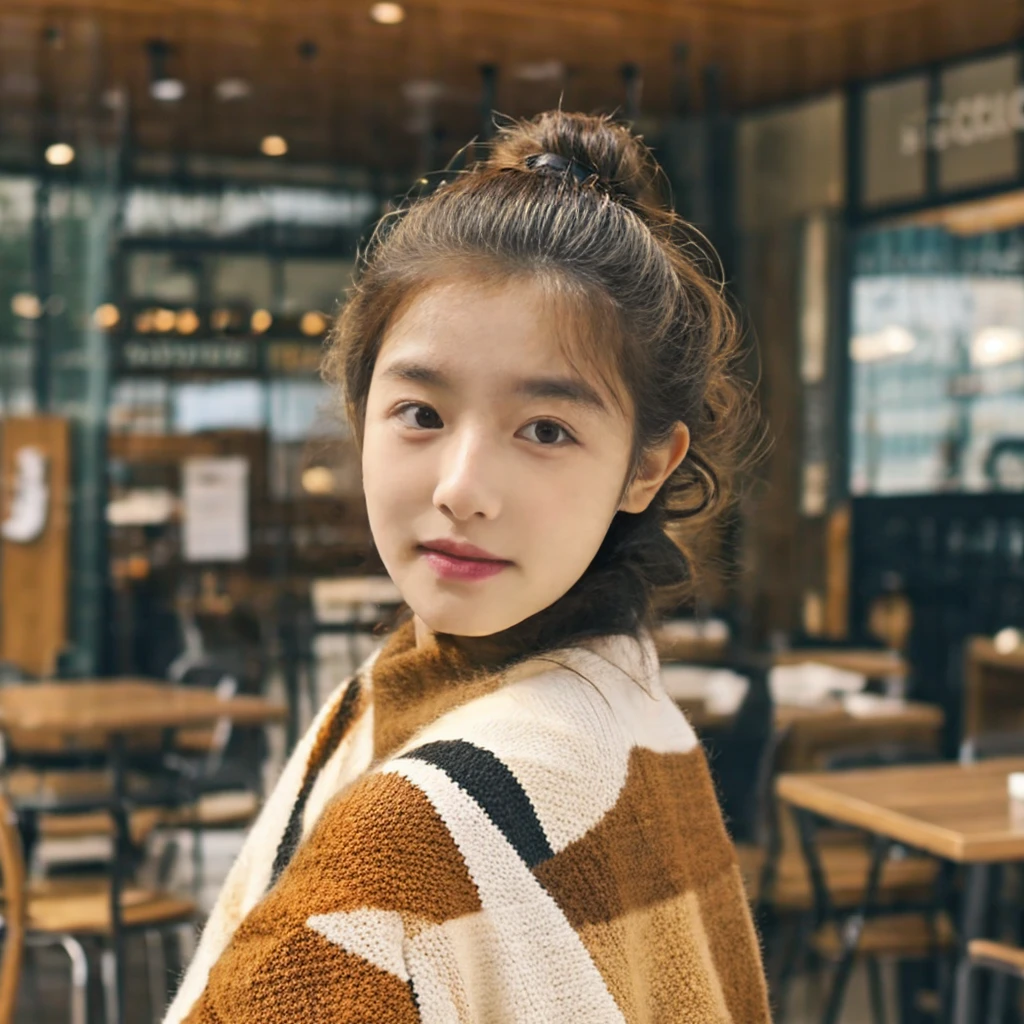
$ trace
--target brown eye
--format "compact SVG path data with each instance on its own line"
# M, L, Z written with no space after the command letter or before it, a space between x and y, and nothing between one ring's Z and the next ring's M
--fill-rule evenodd
M541 446L556 446L560 443L573 443L575 440L564 427L553 421L540 420L528 425L525 430L534 430L535 439Z
M410 403L398 409L396 413L404 424L422 429L437 429L443 426L439 416L430 406L414 403ZM410 420L409 413L413 414Z

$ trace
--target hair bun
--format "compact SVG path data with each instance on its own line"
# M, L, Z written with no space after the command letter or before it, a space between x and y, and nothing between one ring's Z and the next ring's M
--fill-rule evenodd
M530 120L512 121L500 126L483 166L498 169L547 169L547 173L564 173L567 169L582 183L580 175L584 171L614 193L627 198L644 213L658 220L658 212L667 212L659 186L658 166L644 143L625 126L616 122L609 115L590 115L556 110L543 113Z

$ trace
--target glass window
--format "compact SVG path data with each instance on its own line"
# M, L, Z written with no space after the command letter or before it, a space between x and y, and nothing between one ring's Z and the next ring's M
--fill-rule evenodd
M191 433L206 430L231 429L261 429L266 424L264 390L260 380L237 380L179 383L172 390L173 426L176 433Z
M852 300L851 375L851 490L856 494L906 494L957 491L976 492L1020 486L1000 470L1009 462L1004 454L1024 447L1024 197L1021 193L1014 204L1007 199L953 208L866 232L857 240Z

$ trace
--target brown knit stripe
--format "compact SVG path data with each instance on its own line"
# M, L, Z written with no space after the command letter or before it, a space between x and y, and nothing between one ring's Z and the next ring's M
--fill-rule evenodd
M308 990L300 998L312 1001L319 990L329 994L317 1011L302 1003L302 1014L314 1013L313 1020L401 1021L418 1019L403 1015L409 995L400 996L396 977L331 944L306 925L313 916L367 909L399 911L404 915L436 923L481 910L480 897L451 835L424 793L402 776L393 773L368 775L329 805L272 890L245 918L209 976L205 998L209 1009L195 1021L212 1022L219 1016L232 1021L309 1021L283 1012L277 1017L249 989L275 990L303 977ZM330 1000L343 999L338 987L352 989L337 1006L351 1011L336 1010ZM328 975L342 978L337 987L326 982ZM358 1002L371 992L371 1002ZM375 1007L379 995L383 1009Z
M770 1020L764 972L760 969L759 945L750 913L739 868L735 866L731 871L710 881L699 893L701 912L710 948L732 1016L738 1022L757 1022ZM751 950L748 956L737 956L737 950Z
M400 626L390 637L373 668L372 681L374 712L374 758L377 763L390 756L423 728L454 708L498 689L505 682L501 672L475 664L469 656L446 638L431 637L423 647L416 647L414 624L410 621Z
M705 928L696 894L691 892L649 907L636 909L612 921L585 925L580 931L580 936L629 1024L679 1024L683 1021L704 1024L760 1024L768 1019L763 1013L742 1018L731 1014L723 988L724 981L718 973L706 940Z
M305 775L297 797L292 807L289 819L275 855L269 886L273 885L293 855L301 837L303 815L308 798L320 772L347 733L362 702L361 698L363 690L360 677L356 676L347 687L336 710L324 719L307 761Z
M668 901L685 892L700 890L712 879L731 870L736 857L724 827L703 752L699 747L684 754L661 754L635 747L630 756L627 776L616 803L588 833L533 870L577 930L586 924L610 921L628 913Z
M222 971L220 963L215 967L216 981L211 983L186 1019L189 1024L310 1024L329 1021L373 1022L377 1024L421 1024L411 987L395 975L345 951L306 927L294 926L285 932L249 933L245 955L231 955L231 971Z
M369 774L329 804L273 890L240 928L244 931L253 917L308 920L309 916L361 908L401 911L439 923L481 908L478 892L451 834L422 790L397 773Z

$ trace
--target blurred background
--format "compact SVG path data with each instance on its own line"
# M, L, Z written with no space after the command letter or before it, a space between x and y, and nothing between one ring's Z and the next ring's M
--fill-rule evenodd
M552 108L613 113L643 135L666 171L675 207L715 245L749 340L749 364L774 444L716 539L720 572L702 582L696 603L668 614L657 639L673 694L706 737L734 835L749 842L753 899L771 937L780 1019L833 1019L829 949L814 937L857 905L870 874L869 846L830 839L842 864L815 888L808 831L778 812L772 789L780 773L934 759L950 763L1024 722L1024 100L1024 6L1017 0L591 0L573 2L278 0L94 0L53 4L5 0L0 9L0 719L6 740L3 775L26 859L26 893L58 863L103 862L96 878L152 872L146 893L178 892L179 904L141 916L149 954L132 966L115 900L91 935L99 962L130 965L102 1000L98 980L79 984L92 947L64 965L26 954L35 982L18 986L17 1013L155 1015L174 962L165 932L200 920L269 781L322 698L371 650L398 601L371 546L355 451L318 369L324 339L348 285L358 244L424 172L465 164L494 133L495 113L521 117ZM899 899L927 890L958 927L948 942L890 939L854 971L847 1020L944 1013L968 966L968 882L939 857L894 885ZM223 700L217 728L197 734L171 715L145 761L117 761L138 722L18 718L44 692L68 715L67 687L104 706L114 678ZM191 781L135 830L91 813L115 769ZM1016 1020L1010 968L979 984L993 1014ZM264 702L259 722L226 710L238 696ZM42 931L66 953L80 921ZM1008 815L1003 771L993 813ZM794 978L802 999L784 1004Z

